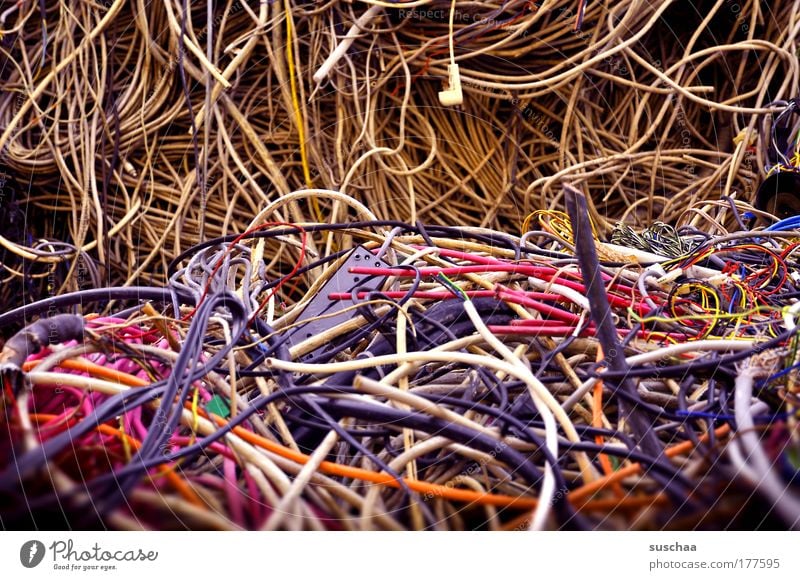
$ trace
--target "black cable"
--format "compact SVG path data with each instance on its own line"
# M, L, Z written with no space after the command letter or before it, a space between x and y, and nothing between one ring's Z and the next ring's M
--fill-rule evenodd
M616 390L635 396L636 388L627 376L628 367L623 348L618 339L605 287L598 269L598 262L591 229L591 224L585 197L579 191L564 183L563 188L576 246L576 252L581 268L590 308L590 312L596 328L596 336L603 349L603 355L608 368L622 375L618 378L612 376L611 380ZM641 414L635 406L629 407L620 403L620 411L629 423L643 451L656 457L661 455L663 451L653 431L654 425L651 420Z

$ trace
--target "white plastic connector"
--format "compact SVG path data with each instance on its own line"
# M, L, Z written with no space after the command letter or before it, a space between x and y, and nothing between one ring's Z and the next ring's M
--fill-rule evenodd
M783 311L783 315L784 327L788 330L794 330L796 327L796 319L800 311L800 300L788 308Z
M447 90L438 92L440 103L445 106L455 106L463 104L463 95L461 82L460 80L459 65L454 63L449 65L448 66L449 81Z

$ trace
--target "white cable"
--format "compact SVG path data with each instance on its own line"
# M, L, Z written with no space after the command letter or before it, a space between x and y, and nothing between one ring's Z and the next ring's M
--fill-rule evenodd
M502 372L517 378L536 391L541 400L545 401L570 442L579 442L580 438L572 422L552 394L524 365L519 366L494 357L474 354L457 350L473 344L478 337L473 336L456 340L428 351L413 352L402 354L397 353L377 356L366 359L356 359L321 364L293 362L275 358L267 358L264 362L265 367L299 373L326 375L344 371L354 371L389 365L398 365L397 369L388 374L381 382L393 384L399 377L412 372L426 362L462 363ZM597 474L584 452L576 452L575 457L585 477L591 480Z
M484 339L495 350L508 362L526 374L526 383L532 400L544 423L545 429L545 445L554 457L558 457L558 433L555 419L553 414L539 395L537 389L531 388L531 382L538 381L527 366L515 356L511 350L489 331L475 307L471 301L464 301L463 306L473 324ZM549 462L545 462L544 477L539 497L539 501L532 517L530 529L534 531L540 531L545 528L556 492L555 478L552 466Z
M585 311L590 311L590 305L588 299L581 293L573 289L554 282L548 282L529 276L528 281L534 289L557 294L566 298L580 307Z
M441 104L445 106L455 106L463 104L463 94L460 76L459 66L455 63L454 42L454 19L456 7L456 0L452 0L449 22L449 43L450 63L448 66L448 86L447 90L439 92L438 96Z
M738 437L728 445L740 444L747 464L751 471L750 476L755 475L754 488L769 500L778 514L795 530L800 530L800 498L793 494L772 468L773 462L769 460L756 431L751 409L751 402L755 375L759 370L754 367L741 368L735 382L734 404L737 432Z
M329 75L332 69L336 64L346 53L355 40L362 34L370 23L384 8L378 5L372 6L355 21L346 35L339 43L320 67L313 75L313 79L317 85L321 84Z

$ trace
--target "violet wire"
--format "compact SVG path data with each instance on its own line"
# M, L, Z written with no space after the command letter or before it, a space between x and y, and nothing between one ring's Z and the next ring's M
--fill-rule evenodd
M133 411L136 413L132 416L132 425L135 429L138 434L137 438L141 440L147 436L148 431L144 424L143 424L141 415L142 411L141 407L137 406Z
M206 447L208 449L218 454L235 461L236 457L230 449L224 445L218 442L213 442ZM192 443L192 438L184 435L173 435L170 441L181 447Z

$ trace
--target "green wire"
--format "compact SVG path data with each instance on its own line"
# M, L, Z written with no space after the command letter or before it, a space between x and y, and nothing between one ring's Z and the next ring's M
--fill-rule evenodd
M469 297L463 289L456 285L454 281L444 274L439 272L436 277L448 290L463 301L470 301Z

